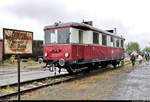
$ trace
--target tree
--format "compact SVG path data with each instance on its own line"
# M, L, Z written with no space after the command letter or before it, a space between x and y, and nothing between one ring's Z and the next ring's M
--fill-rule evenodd
M136 51L138 53L142 52L140 50L139 44L136 42L131 42L127 44L126 50L127 52L132 51Z
M141 51L146 52L150 52L150 47L146 47Z

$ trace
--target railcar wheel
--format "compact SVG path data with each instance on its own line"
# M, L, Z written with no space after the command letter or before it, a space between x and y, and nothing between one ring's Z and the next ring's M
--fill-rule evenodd
M117 65L116 63L115 63L112 64L115 69Z
M96 69L98 69L99 68L99 64L97 63L95 63L93 68Z
M93 68L94 67L92 63L90 63L90 65L89 63L87 67L89 68L85 69L87 70L85 71L89 73Z
M101 65L101 68L106 68L107 64L105 63Z
M113 62L112 63L112 64L115 69L118 63L119 65L119 62L115 61Z
M116 69L117 64L118 64L116 60L112 60L114 61L111 61L111 63L114 69L115 67Z

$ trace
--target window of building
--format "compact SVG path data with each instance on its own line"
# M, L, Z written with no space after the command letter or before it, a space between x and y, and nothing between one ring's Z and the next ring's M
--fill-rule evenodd
M105 45L106 47L107 43L107 37L106 39L107 36L103 34L102 35L102 45Z
M99 44L99 34L95 32L93 32L93 44Z

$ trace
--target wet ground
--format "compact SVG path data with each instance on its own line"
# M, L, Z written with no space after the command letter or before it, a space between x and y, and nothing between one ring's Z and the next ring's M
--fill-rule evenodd
M125 99L129 100L127 99L133 100L131 99L136 100L150 100L150 64L144 63L142 64L137 66L136 69L135 69L129 73L128 74L124 74L119 76L120 77L123 79L119 81L119 84L117 89L113 91L113 95L112 96L111 95L109 99Z
M26 100L150 100L150 64L142 63L144 64L138 65L134 68L135 69L129 68L119 69L107 72L101 73L95 75L89 76L85 78L81 78L80 80L76 80L72 82L64 83L57 85L41 89L38 90L34 92L28 93L24 95L21 96L21 99Z
M48 77L46 76L51 76L55 75L54 72L50 72L48 69L44 71L42 67L43 66L39 66L40 65L36 66L31 66L24 68L20 68L21 71L20 72L21 77L19 78L21 78L21 82L24 81L31 80L39 78ZM18 82L18 74L17 70L18 71L17 67L10 67L4 66L0 66L0 86L5 85L6 85ZM68 73L64 70L62 70L61 74L66 73ZM60 73L56 73L57 75Z

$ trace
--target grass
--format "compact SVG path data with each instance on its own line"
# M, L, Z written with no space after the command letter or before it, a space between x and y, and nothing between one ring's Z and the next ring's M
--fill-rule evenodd
M33 82L34 85L38 85L38 82L36 81Z
M49 84L55 81L54 79L46 78L45 81Z
M8 81L7 84L7 89L10 89L10 86Z
M1 89L2 92L6 93L10 93L14 92L13 89L12 87L11 89L9 82L7 82L7 86L6 89Z

